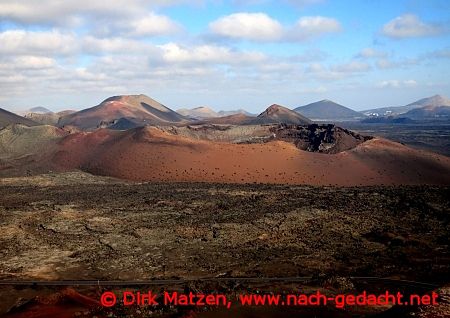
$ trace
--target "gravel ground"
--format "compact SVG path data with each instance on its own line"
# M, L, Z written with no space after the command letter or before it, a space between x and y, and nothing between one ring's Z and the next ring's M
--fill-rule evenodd
M429 186L340 188L330 187L188 183L131 183L79 173L55 174L28 178L0 179L0 279L72 280L80 279L129 280L210 277L216 276L249 277L306 276L369 276L386 277L434 283L442 286L450 282L449 222L450 188Z

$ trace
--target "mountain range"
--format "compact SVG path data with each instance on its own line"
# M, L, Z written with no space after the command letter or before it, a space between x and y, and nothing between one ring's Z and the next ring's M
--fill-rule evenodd
M98 128L107 128L122 130L143 126L156 125L182 125L200 123L235 125L254 125L279 123L303 125L309 124L313 121L335 122L340 121L352 121L396 123L410 123L412 122L401 118L407 118L411 120L427 120L432 119L445 120L450 118L450 99L439 95L428 97L403 106L378 108L359 112L329 100L323 100L298 107L293 110L280 105L274 104L257 116L251 114L241 109L232 111L223 111L217 112L208 107L199 107L192 109L180 109L176 112L153 99L144 95L123 95L108 98L96 106L78 111L64 111L55 113L44 107L35 107L23 112L24 117L15 114L2 109L0 113L0 128L16 122L30 126L40 124L52 125L60 127L71 127L81 130L94 130Z
M308 118L298 112L277 104L272 105L255 117L240 113L222 117L205 118L200 120L183 115L144 95L123 95L108 98L96 106L72 113L62 113L56 125L41 125L31 120L0 109L0 150L0 175L9 176L52 171L72 171L77 168L90 173L138 181L162 181L229 182L238 183L253 182L351 186L391 184L450 184L450 159L444 156L412 148L381 138L362 135L331 124L315 124ZM329 111L336 118L350 118L357 115L343 106L326 100L304 106L301 111L309 110L311 114ZM428 105L417 109L427 112L441 112L449 107Z

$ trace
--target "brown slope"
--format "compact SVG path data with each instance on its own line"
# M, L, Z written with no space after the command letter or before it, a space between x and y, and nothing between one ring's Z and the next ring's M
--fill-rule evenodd
M56 126L58 123L61 117L71 114L76 112L77 111L69 110L65 110L60 112L55 113L50 111L44 112L45 111L35 112L29 112L24 115L24 117L42 125L52 125ZM40 108L39 106L38 109Z
M35 126L39 124L31 120L15 114L13 113L0 108L0 129L9 125L14 124L22 124L28 126Z
M27 113L24 117L34 121L42 125L56 125L60 119L60 115L59 115L55 113Z
M168 108L160 103L144 95L125 95L110 97L97 106L64 116L60 120L58 126L64 126L68 125L77 127L84 130L90 130L95 129L101 126L107 126L114 123L123 118L127 119L131 126L126 128L132 128L149 124L154 125L158 125L179 123L185 121L185 117Z
M21 124L14 124L0 130L0 144L1 156L11 156L29 154L33 154L42 151L45 145L53 143L68 134L68 133L61 129L50 125L42 125L29 127Z
M123 132L113 132L106 130L101 130L91 133L74 134L65 138L60 144L59 152L52 157L53 164L63 170L79 168L92 173L139 181L185 181L250 183L254 182L350 186L392 184L450 184L450 158L415 150L387 140L375 139L364 142L353 149L333 155L301 151L291 143L276 141L263 144L234 144L196 140L166 133L156 128L146 127Z
M279 123L299 125L304 125L312 123L312 121L298 113L285 107L275 104L273 104L255 118L248 121L247 124L264 124Z
M424 106L426 107L417 108L409 111L401 115L408 118L417 120L432 119L438 120L441 119L446 119L446 120L450 119L450 106Z
M255 118L241 113L237 114L235 114L221 117L211 118L205 119L200 122L205 123L215 124L236 125L241 125L249 122Z
M50 159L52 155L58 148L57 142L67 135L67 132L57 127L46 125L42 125L29 127L21 124L14 124L0 130L0 173L6 176L23 175L29 170L37 173L46 172L52 169L52 164Z
M413 106L422 107L433 106L431 107L438 106L450 106L450 99L444 96L439 95L435 95L430 97L421 99L405 106Z

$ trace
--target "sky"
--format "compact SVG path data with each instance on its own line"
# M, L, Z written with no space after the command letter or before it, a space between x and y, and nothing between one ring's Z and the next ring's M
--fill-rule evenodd
M243 108L256 114L274 103L293 108L323 99L329 99L356 110L408 104L418 99L438 94L450 97L450 0L358 0L278 0L156 0L152 1L140 0L34 0L22 1L0 0L0 107L13 111L43 106L55 111L67 109L82 109L96 105L109 96L127 94L145 94L173 109L208 106L217 111Z

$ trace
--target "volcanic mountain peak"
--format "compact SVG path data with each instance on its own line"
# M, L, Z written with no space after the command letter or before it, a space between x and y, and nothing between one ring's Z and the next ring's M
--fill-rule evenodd
M448 120L450 117L450 106L441 106L430 105L422 107L413 109L409 111L402 115L404 117L416 120L432 119L437 120L443 119L444 120Z
M258 116L260 116L264 114L271 115L281 112L290 112L291 110L285 107L278 104L273 104L267 108L263 113Z
M157 125L178 123L186 120L186 118L149 97L144 95L123 95L121 96L115 96L108 98L98 105L75 113L63 116L57 125L62 126L71 125L83 129L91 130L100 127L108 127L125 118L129 124L121 128L125 129L152 124L158 124Z
M277 123L294 124L301 125L310 124L312 121L298 113L283 106L276 104L272 104L274 105L269 106L266 110L257 116L256 118L249 121L249 124L260 124Z
M320 101L308 104L308 105L298 107L293 110L303 115L313 119L324 120L349 120L361 117L361 114L349 108L327 99L325 99Z
M165 112L170 112L171 110L165 106L153 99L143 94L138 95L123 95L113 96L108 98L101 103L101 105L110 103L119 102L127 106L135 107L140 108L145 105L148 105L160 111Z
M439 95L435 95L430 97L421 99L410 104L406 105L407 106L411 106L415 105L422 106L435 106L433 107L440 106L450 106L450 99L444 96Z

